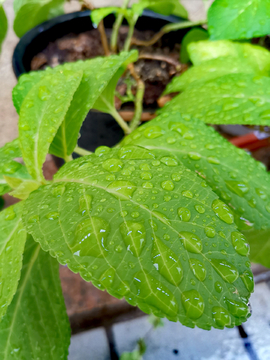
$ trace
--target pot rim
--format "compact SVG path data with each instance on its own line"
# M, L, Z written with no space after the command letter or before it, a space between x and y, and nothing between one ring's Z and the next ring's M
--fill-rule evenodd
M27 72L24 66L23 62L23 58L22 54L24 54L26 49L31 43L38 35L47 31L56 25L70 21L75 18L85 17L90 16L91 10L87 10L85 11L79 11L61 15L44 22L38 25L30 30L21 37L19 41L14 50L12 58L12 65L14 73L17 79L21 75ZM167 21L169 23L174 23L184 21L184 19L173 15L167 16L160 14L154 12L149 10L144 10L142 16L154 18L154 19Z

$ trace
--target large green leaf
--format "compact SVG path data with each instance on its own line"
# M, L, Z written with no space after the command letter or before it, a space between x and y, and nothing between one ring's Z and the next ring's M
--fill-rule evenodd
M7 176L24 180L25 179L29 179L30 177L25 166L12 159L22 157L21 151L19 147L19 142L17 138L11 142L7 143L4 147L0 148L0 195L3 195L11 190L11 188L8 184L5 178Z
M26 232L24 229L21 218L22 212L22 203L19 203L0 212L0 320L6 312L9 304L10 304L15 293L16 292L21 273L22 263L22 256L24 249L26 238Z
M53 76L49 75L45 77L32 88L26 96L20 110L19 127L19 139L24 161L29 172L32 177L40 182L43 178L42 167L50 146L58 129L65 118L74 94L82 80L83 71L72 71L65 70L54 72Z
M55 183L42 186L30 195L25 204L24 223L28 232L41 244L42 248L75 272L79 272L86 281L92 281L94 285L100 289L105 289L114 296L120 298L124 297L131 305L137 305L145 312L176 321L190 327L198 326L204 329L230 327L245 321L249 313L246 303L253 288L252 274L249 268L248 258L243 254L248 252L245 242L241 240L241 251L233 242L234 236L241 236L233 222L233 215L229 209L196 174L187 169L166 150L152 152L139 147L129 146L112 150L106 147L98 148L95 154L67 163L55 177ZM149 140L159 130L154 128L147 132Z
M123 143L124 145L133 144L152 150L160 150L167 151L179 160L183 162L186 167L198 173L216 193L225 202L235 210L237 225L243 229L248 229L252 224L257 229L267 228L270 227L270 190L269 185L270 181L270 177L262 164L256 161L243 150L238 149L221 136L212 128L207 126L199 120L192 119L188 116L183 116L178 112L173 112L169 113L165 113L149 123L142 126L126 138Z
M257 45L253 45L248 43L240 43L234 42L227 40L219 41L204 41L194 42L188 45L188 52L191 60L194 65L198 65L206 61L217 58L222 57L229 56L236 57L244 61L248 61L261 72L267 75L270 73L270 54L268 50Z
M249 74L242 74L230 74L205 82L196 82L187 87L185 91L168 102L160 112L166 112L174 110L179 110L183 113L188 114L210 124L233 124L256 125L265 125L270 126L270 77L265 77L253 76Z
M266 35L268 35L270 31L270 19L268 15L270 12L270 0L239 0L235 1L225 0L215 0L208 11L208 17L209 31L212 39L216 40L221 39L249 39Z
M119 55L107 57L101 57L85 61L79 61L75 63L68 63L58 66L53 69L48 69L44 72L34 72L21 76L18 83L13 91L13 101L18 113L20 110L24 99L32 87L40 81L45 75L53 77L57 72L65 70L74 71L83 71L83 79L74 95L71 103L64 120L56 135L50 148L50 153L60 157L64 157L72 153L76 145L80 128L87 114L91 108L107 112L111 112L115 111L114 104L114 95L115 87L120 77L129 63L136 61L138 54L136 50L129 52L123 52Z
M204 62L198 66L194 66L185 71L182 75L174 77L172 81L168 84L163 94L167 94L175 92L181 92L185 90L189 85L199 81L206 82L228 74L246 73L248 74L255 75L259 73L259 71L255 64L251 63L246 59L237 58L228 56L226 57L221 57Z
M266 267L270 268L270 230L269 228L265 230L261 230L245 231L244 233L250 244L250 255L249 257L252 262L258 263Z
M27 240L24 255L22 273L17 292L5 316L0 324L0 349L1 359L6 360L40 359L45 360L67 360L68 350L70 335L70 328L63 298L59 276L59 267L57 261L51 257L48 253L43 252L38 244L29 236Z
M49 19L57 14L59 15L63 4L65 0L14 0L14 5L15 17L13 26L15 32L18 37L22 37L25 33L37 25Z
M8 23L7 18L2 4L1 2L3 1L0 1L0 52L1 54L1 49L2 43L5 38L8 28Z

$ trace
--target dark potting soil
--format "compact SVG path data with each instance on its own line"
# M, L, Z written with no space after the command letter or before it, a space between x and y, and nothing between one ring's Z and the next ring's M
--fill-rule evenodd
M132 46L133 49L138 49L141 56L152 59L139 59L135 65L135 69L145 83L145 88L144 105L149 108L157 108L157 100L161 95L165 88L177 71L176 66L179 60L180 45L177 41L176 34L173 32L164 36L152 46L144 47L140 47ZM49 66L53 67L66 62L73 62L79 60L84 60L94 58L98 56L105 56L101 42L99 31L95 29L78 34L71 33L48 44L46 48L32 59L31 66L31 70L39 70L44 69ZM150 40L155 33L152 31L141 31L135 30L134 37L140 40ZM121 26L119 33L118 48L122 50L128 31L128 26ZM127 87L125 79L121 78L116 89L121 95L125 95ZM109 42L112 30L106 28L106 34ZM116 106L119 110L121 106L121 101L116 98ZM131 90L135 93L135 88ZM185 69L186 65L181 67Z

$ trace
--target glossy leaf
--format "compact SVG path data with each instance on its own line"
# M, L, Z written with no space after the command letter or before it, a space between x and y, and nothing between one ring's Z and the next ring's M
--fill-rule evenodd
M25 181L21 181L21 183L12 191L8 194L19 199L23 200L27 199L30 193L39 188L40 184L39 182L32 180L23 180Z
M249 155L244 150L238 149L221 136L211 127L207 126L199 120L193 119L185 115L181 116L180 112L174 112L170 113L165 113L149 123L142 126L126 138L122 144L127 145L132 144L152 150L162 150L167 151L174 156L185 165L189 169L197 172L220 198L236 212L235 221L242 230L249 229L253 224L256 229L261 229L270 227L270 188L269 190L270 177L265 168L261 163L256 161ZM183 212L183 217L188 215Z
M26 238L26 232L24 229L21 218L22 212L22 203L19 203L0 212L0 320L6 312L9 304L10 304L15 293L16 292L21 273L22 263L22 256L24 249Z
M0 54L1 52L1 47L4 40L5 39L8 28L8 23L4 8L0 0Z
M248 43L239 43L226 40L221 41L201 41L189 44L188 49L189 55L191 60L194 65L198 65L206 61L217 58L226 56L235 57L244 61L248 61L261 72L267 75L270 73L270 54L268 50L257 45L253 45Z
M29 236L26 243L24 255L22 272L17 292L10 305L5 316L0 324L0 349L1 359L6 360L38 359L47 360L67 360L70 337L70 329L65 307L59 276L59 267L57 261L51 257L48 253L43 252L38 244Z
M250 260L255 263L258 263L266 267L270 268L270 230L269 228L265 230L262 230L245 231L244 234L248 241L250 245Z
M241 303L245 310L240 317L229 315L225 298L239 302L241 297L242 301L246 302L252 289L249 283L248 289L241 278L250 273L248 258L237 253L232 244L231 234L237 230L233 222L233 216L227 206L220 201L207 185L191 171L187 169L166 150L152 152L139 147L129 146L112 150L106 147L98 148L95 154L68 163L55 175L55 183L42 186L37 191L33 192L25 202L24 223L28 232L32 234L45 251L49 251L60 263L65 264L74 272L79 272L86 281L90 281L100 289L105 289L114 296L120 298L124 297L131 305L137 305L145 312L176 321L190 327L196 326L206 329L213 327L221 328L242 323L248 315L247 305ZM155 127L147 132L148 139L160 136L159 129ZM217 313L226 312L226 320L219 319ZM216 284L221 284L217 291L213 290ZM212 229L211 236L205 229ZM201 272L205 273L205 277L201 277Z
M6 176L23 180L25 179L29 179L30 177L25 166L24 166L18 162L12 159L18 158L22 156L21 151L19 147L19 142L17 138L11 142L7 143L4 147L0 148L0 196L10 191L11 189L5 178Z
M180 55L180 59L182 63L188 63L189 61L189 55L187 49L187 47L190 43L199 41L203 40L207 40L209 37L208 32L205 30L201 28L193 28L185 35L182 41L181 46Z
M217 78L229 74L247 73L255 76L259 72L258 68L247 60L226 56L228 57L221 57L204 62L200 65L191 67L180 76L175 76L165 89L164 94L184 91L189 85L198 82L206 83L207 81L216 79Z
M15 17L13 27L15 32L18 37L22 37L25 33L37 25L38 25L54 16L57 12L58 16L60 14L61 6L64 2L64 0L14 0L14 5Z
M115 87L120 77L129 63L136 61L138 54L136 50L130 52L123 52L119 55L107 57L101 57L85 61L79 61L75 63L68 63L58 66L53 69L48 69L43 72L35 72L21 76L17 85L13 91L13 101L18 113L20 111L21 105L28 92L36 84L46 75L53 77L55 73L63 70L76 71L83 71L83 79L74 96L63 123L57 133L50 148L50 153L60 157L64 157L71 154L77 144L78 135L82 124L91 107L101 111L110 112L114 109L114 95Z
M77 72L65 70L61 72L57 70L52 77L51 75L46 76L31 89L25 98L20 110L19 127L19 139L24 161L31 176L36 180L40 181L43 179L42 168L44 162L50 146L59 127L64 120L75 92L81 82L83 73L81 70Z
M239 0L235 1L221 0L215 0L208 11L208 17L209 31L212 39L216 40L221 39L249 39L266 35L268 35L270 31L270 20L267 15L270 11L270 0Z
M161 112L166 112L174 110L178 110L191 116L210 124L232 124L255 125L263 125L270 126L270 77L265 77L253 76L249 74L229 74L206 82L200 81L190 85L184 92L178 95L165 105Z

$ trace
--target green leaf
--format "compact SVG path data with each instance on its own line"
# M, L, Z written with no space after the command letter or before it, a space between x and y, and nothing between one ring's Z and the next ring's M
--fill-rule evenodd
M22 37L25 33L37 25L49 19L59 13L59 11L65 0L14 0L14 5L15 17L13 27L15 32L18 37Z
M24 161L29 172L32 177L40 182L43 178L42 167L50 146L58 129L65 118L74 94L81 82L83 73L82 71L75 72L73 71L64 70L62 71L55 71L53 76L49 75L45 77L32 88L27 95L20 109L19 128L19 138Z
M120 8L118 7L106 7L102 8L92 10L90 16L92 22L97 25L99 24L101 20L102 20L109 15L113 13L118 13L118 12Z
M43 252L38 244L29 236L27 240L25 248L22 272L17 292L5 316L0 324L0 347L1 359L6 360L38 359L47 360L67 360L70 335L70 329L65 307L60 281L58 273L59 269L57 261L51 257L48 253Z
M191 116L210 124L232 124L255 125L263 125L270 126L270 77L254 77L249 74L228 74L210 81L204 82L196 82L187 87L185 91L175 97L168 103L164 107L160 112L167 112L173 110L178 110Z
M159 327L163 327L164 325L164 323L162 319L157 317L153 315L150 315L148 319L148 321L152 324L154 329L155 329Z
M101 111L110 112L115 111L114 104L114 93L117 82L128 64L137 60L138 54L137 50L129 52L123 52L119 55L107 57L101 57L85 61L79 61L75 63L68 63L58 66L53 69L48 69L44 72L35 72L21 76L18 83L13 90L13 98L14 104L18 112L20 112L21 105L27 94L33 86L39 82L41 78L47 75L53 78L55 74L64 70L75 71L83 71L83 79L74 95L70 106L67 112L64 120L56 135L50 148L50 153L60 157L64 157L71 154L77 144L78 135L82 124L91 107Z
M10 191L11 189L5 178L6 176L23 180L24 179L29 179L30 177L25 166L12 159L22 157L21 151L19 147L19 142L17 138L11 142L7 143L4 147L0 148L0 196Z
M222 57L228 56L237 57L244 61L248 61L258 67L259 71L265 73L263 74L268 75L270 71L270 54L268 50L259 46L246 43L237 43L226 40L222 41L201 41L194 43L188 44L188 49L189 55L191 60L194 65L198 65L206 61L217 58Z
M1 52L1 47L4 40L5 39L8 28L8 21L2 4L0 2L0 54Z
M131 8L133 12L139 16L141 16L143 12L143 10L147 8L148 9L153 11L164 15L168 15L172 14L172 13L175 8L176 1L172 0L139 0L138 2L133 4Z
M142 358L139 351L137 350L136 350L132 352L126 352L121 355L120 360L142 360Z
M189 55L187 49L187 47L190 43L199 41L203 40L207 40L209 37L208 33L206 30L199 28L193 28L185 35L182 41L181 46L180 55L180 59L182 63L188 63L189 61Z
M175 3L175 7L171 14L172 15L178 16L183 18L186 19L187 19L189 14L188 13L188 12L185 7L181 4L179 0L175 0L174 3Z
M210 80L213 80L224 75L229 74L247 73L255 76L259 71L255 64L249 62L247 58L244 60L240 58L232 57L226 56L228 57L221 57L204 62L200 65L191 67L180 76L175 76L171 82L167 86L164 92L166 94L177 92L181 92L185 90L190 84L194 84L197 82L205 83Z
M247 288L242 280L250 272L248 258L237 253L232 244L231 235L238 230L233 223L233 216L228 208L196 174L187 169L166 150L151 151L138 147L130 146L112 150L106 147L97 148L96 153L66 164L55 176L55 183L42 186L25 201L25 214L23 219L26 229L41 245L44 250L56 257L61 264L66 264L74 272L79 272L86 281L90 281L100 289L105 289L112 295L119 298L124 297L132 305L138 305L145 313L153 313L157 316L180 322L189 327L197 326L203 329L230 327L245 321L249 312L245 304L241 302L241 308L246 309L236 317L228 312L226 299L238 302L242 299L246 302L252 289L251 285ZM148 139L159 136L162 131L155 127L146 132Z
M122 144L127 145L132 144L146 148L150 151L155 150L162 150L167 151L174 156L192 171L196 171L207 183L218 196L235 211L236 215L237 225L243 229L248 229L252 225L257 229L261 229L270 227L270 188L269 190L270 177L261 163L256 161L249 155L244 150L238 149L220 135L211 127L209 127L199 120L193 119L186 115L182 115L178 112L172 112L170 113L165 113L149 123L142 126L126 138Z
M22 181L20 185L17 187L11 192L8 194L19 199L23 200L27 199L30 193L39 188L40 184L39 182L32 180L24 180L26 181Z
M0 212L0 295L0 320L6 312L9 304L10 304L15 293L16 292L21 273L22 263L22 256L24 249L26 238L26 232L24 229L21 218L22 212L22 203L19 203Z
M250 253L249 257L252 262L261 264L262 265L266 267L270 268L270 229L265 229L267 230L261 230L245 231L244 234L248 241L250 245Z
M208 11L208 18L209 30L212 40L227 39L249 39L266 35L268 35L270 31L270 20L267 14L270 13L270 0L249 0L251 1L243 0L232 1L224 0L215 0Z

